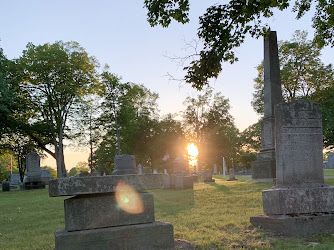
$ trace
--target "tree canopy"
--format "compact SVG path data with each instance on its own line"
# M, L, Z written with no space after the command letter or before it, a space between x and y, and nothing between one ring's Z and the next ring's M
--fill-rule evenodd
M239 59L235 54L234 49L240 46L245 40L247 34L255 38L266 35L270 29L268 25L264 20L274 15L274 10L285 11L294 1L288 0L269 1L265 0L231 0L226 4L216 4L208 8L205 14L199 18L199 26L197 34L198 38L203 44L203 48L198 54L194 55L194 59L188 66L183 67L186 72L185 81L198 89L202 89L208 82L209 78L217 78L222 69L221 62L226 62L233 63ZM333 1L323 0L295 0L292 11L296 12L296 18L300 19L304 14L310 10L312 4L314 4L316 9L312 26L315 30L315 41L318 46L322 47L327 45L334 46L334 5ZM183 24L189 22L190 0L145 0L144 3L148 11L147 19L151 26L160 25L167 28L173 19Z

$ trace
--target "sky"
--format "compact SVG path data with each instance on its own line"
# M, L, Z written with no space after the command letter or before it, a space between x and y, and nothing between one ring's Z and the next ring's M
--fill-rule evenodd
M0 16L0 45L8 59L19 58L29 41L36 45L58 41L77 41L91 55L99 61L102 69L105 64L110 65L110 71L121 77L124 82L131 82L142 84L152 91L159 93L158 103L161 116L168 113L178 113L184 109L182 104L187 96L195 96L199 93L188 85L177 81L170 81L168 74L180 79L184 75L183 66L169 58L178 57L193 53L193 51L186 46L197 37L198 17L204 14L207 8L216 3L224 4L229 1L190 1L190 22L184 25L174 22L167 28L157 27L151 27L146 19L147 10L143 8L144 0L121 1L109 0L59 0L55 1L35 0L12 0L2 1ZM257 121L258 116L251 107L254 79L257 75L256 67L263 58L263 38L257 39L247 37L245 43L235 50L240 61L232 65L224 62L223 70L218 78L209 82L216 92L220 92L230 100L231 113L240 132ZM283 12L276 11L274 17L267 20L272 30L277 31L278 40L290 40L295 30L308 30L310 40L315 32L311 27L311 19L314 13L308 13L300 20L295 20L295 13L288 10ZM77 161L86 161L88 155L68 149L65 153L66 165L70 168L74 167ZM332 63L334 58L334 48L325 48L322 53L322 59L325 64ZM48 160L43 162L48 165L55 166L54 162Z

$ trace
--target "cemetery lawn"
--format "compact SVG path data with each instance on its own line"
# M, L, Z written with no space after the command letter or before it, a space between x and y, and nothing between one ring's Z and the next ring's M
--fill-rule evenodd
M334 235L330 234L305 238L286 238L275 236L252 227L249 221L249 216L263 214L262 208L261 191L271 187L271 183L248 183L244 181L250 178L236 176L238 181L225 181L228 179L215 175L216 183L206 183L200 182L194 184L194 190L153 190L156 220L172 223L174 227L175 239L185 241L198 249L229 249L233 248L240 249L305 249L309 248L318 249L333 249ZM48 189L26 191L16 190L5 192L0 191L0 249L54 249L54 231L64 228L64 218L63 197L52 198L48 196ZM329 185L334 185L334 178L329 178L325 181Z
M324 169L324 176L334 176L334 169Z

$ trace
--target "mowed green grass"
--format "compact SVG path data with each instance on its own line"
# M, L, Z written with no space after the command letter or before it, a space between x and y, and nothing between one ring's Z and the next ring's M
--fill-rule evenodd
M324 169L324 176L334 176L334 169Z
M330 234L305 238L284 238L275 236L252 227L249 221L249 216L263 214L262 208L261 191L271 187L271 183L248 183L244 181L250 178L237 177L237 181L230 182L225 178L215 176L216 183L194 183L194 190L151 190L154 196L156 220L173 223L175 238L186 241L198 249L267 249L271 248L278 249L306 249L310 247L314 249L334 249L334 236ZM64 210L62 197L52 198L48 196L48 189L43 190L0 192L0 249L54 249L54 232L59 229L64 228ZM334 185L334 179L326 179L327 184Z

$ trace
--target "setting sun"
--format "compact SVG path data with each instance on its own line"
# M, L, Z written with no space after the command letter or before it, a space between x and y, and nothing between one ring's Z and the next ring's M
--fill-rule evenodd
M189 165L192 166L196 165L197 163L198 150L196 146L195 147L194 143L190 143L192 144L188 144L187 148L189 157Z

